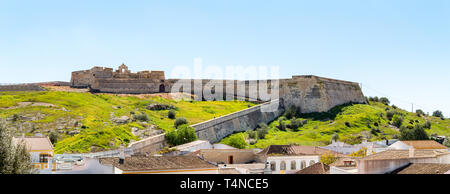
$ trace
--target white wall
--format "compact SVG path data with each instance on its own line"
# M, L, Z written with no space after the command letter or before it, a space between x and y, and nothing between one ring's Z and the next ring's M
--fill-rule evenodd
M272 171L272 174L280 174L281 171L280 166L281 168L281 163L282 161L286 162L286 167L285 174L292 174L297 172L302 169L301 168L301 162L303 161L306 163L305 168L310 166L310 162L316 163L320 162L320 156L269 156L268 158L267 156L267 161L270 165L273 162L275 162L275 171ZM291 170L291 161L295 161L296 167L295 165L295 170Z

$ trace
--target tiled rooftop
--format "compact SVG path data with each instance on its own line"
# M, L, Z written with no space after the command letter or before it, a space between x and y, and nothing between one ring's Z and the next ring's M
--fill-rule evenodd
M398 174L444 174L448 172L450 172L450 164L422 164L414 163L416 164L412 164L401 170Z
M13 138L13 140L15 143L19 143L23 140L26 145L27 149L28 149L31 151L42 150L40 151L49 150L53 150L53 146L51 142L48 137L29 137L21 138L23 137L19 137L17 138Z
M414 141L400 141L406 144L415 148L416 149L448 149L447 147L433 140L418 140Z
M327 165L322 163L316 163L312 165L297 172L296 174L329 174L330 166Z
M419 158L436 157L437 155L447 153L434 150L414 150L414 156L410 158L409 152L410 154L409 150L388 150L386 151L385 151L370 155L360 159L363 160L379 160L398 159Z
M159 170L182 169L200 169L217 168L217 166L211 164L203 160L196 156L133 156L129 157L125 157L124 164L119 164L119 158L104 158L99 160L103 164L111 164L116 167L122 170L127 171L142 171Z

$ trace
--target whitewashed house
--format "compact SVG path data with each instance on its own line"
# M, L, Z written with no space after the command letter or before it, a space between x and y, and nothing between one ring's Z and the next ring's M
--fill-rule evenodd
M27 149L30 154L33 167L38 170L42 174L49 174L56 169L56 164L54 160L54 151L53 146L49 138L45 137L36 136L34 137L18 137L13 138L13 142L18 143L24 143Z
M264 161L271 166L270 167L272 174L293 174L320 161L321 156L326 153L330 153L338 157L344 157L345 155L325 149L319 147L307 146L281 145L271 145L258 154L259 161Z

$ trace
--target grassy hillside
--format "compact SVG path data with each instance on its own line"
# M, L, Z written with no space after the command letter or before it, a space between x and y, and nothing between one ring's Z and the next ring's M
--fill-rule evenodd
M301 114L295 119L306 124L296 129L289 128L291 120L283 116L268 125L268 132L264 139L252 138L248 137L251 132L245 132L232 135L222 140L222 143L233 145L239 144L244 139L247 143L244 147L251 148L264 148L270 145L276 145L294 144L314 146L322 146L330 143L333 134L338 134L340 140L352 144L360 143L365 136L372 141L394 138L398 138L400 134L399 129L393 126L391 122L387 117L387 111L394 111L404 116L402 125L411 127L416 124L425 124L426 120L431 121L431 129L426 130L429 136L433 134L437 135L450 136L450 119L442 120L440 118L428 116L417 116L417 114L391 107L379 102L370 102L370 105L366 104L359 104L339 106L334 108L327 113ZM284 122L287 126L285 130L279 130L280 120L286 120Z
M158 129L167 131L173 129L173 120L167 117L169 110L152 111L145 108L151 104L174 105L177 117L185 117L191 125L197 123L247 108L254 105L248 102L225 102L221 101L207 102L176 101L160 97L147 97L139 98L135 96L124 96L105 94L96 94L73 92L51 91L43 92L0 92L0 118L6 119L10 127L16 129L19 134L33 135L39 133L46 135L52 133L57 134L58 141L55 145L56 153L86 152L119 147L122 143L126 145L133 140L140 139L131 133L131 128L142 130L156 125ZM128 123L120 124L113 122L112 118L118 118L126 115L131 119ZM133 120L133 115L141 115L146 114L149 120Z

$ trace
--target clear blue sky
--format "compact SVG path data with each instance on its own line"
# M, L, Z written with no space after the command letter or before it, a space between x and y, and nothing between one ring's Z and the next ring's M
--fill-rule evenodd
M83 0L63 1L57 0L19 1L0 1L0 83L34 82L59 80L69 81L71 71L89 68L93 66L116 66L124 61L133 71L146 70L164 70L169 73L175 65L192 65L193 57L202 57L206 65L279 65L282 78L296 74L311 74L363 83L365 95L388 96L397 105L409 110L412 102L429 112L440 108L448 118L450 110L450 1L446 0L345 0L283 1L223 0L121 1L103 0L91 1Z

